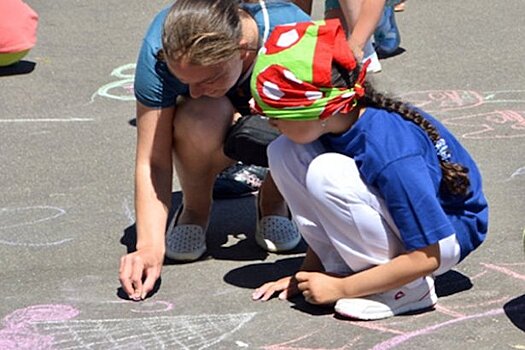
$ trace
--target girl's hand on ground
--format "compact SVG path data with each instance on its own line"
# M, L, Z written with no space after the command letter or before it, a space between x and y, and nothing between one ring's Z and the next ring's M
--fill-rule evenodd
M342 279L343 278L319 272L303 272L305 271L296 273L295 277L297 281L297 287L304 297L307 302L318 305L329 304L335 303L340 298L344 297Z
M298 294L297 283L293 276L289 276L280 279L276 281L266 283L260 287L255 290L252 294L252 299L266 301L270 299L275 293L280 292L278 296L279 299L284 300L294 296L294 295Z
M124 291L131 299L136 301L145 299L147 295L153 288L157 280L160 276L163 262L164 254L152 248L143 248L122 257L120 263L119 276L120 282Z

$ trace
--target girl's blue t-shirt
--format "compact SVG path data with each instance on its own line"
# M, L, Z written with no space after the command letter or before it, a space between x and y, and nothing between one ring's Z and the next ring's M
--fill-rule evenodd
M136 99L147 107L156 108L164 108L174 106L178 95L188 95L189 90L187 85L182 83L173 75L169 71L165 63L157 58L157 54L162 47L162 38L163 24L171 6L160 11L153 20L145 36L139 54L135 74L134 90ZM253 17L257 24L261 38L266 34L271 33L275 26L289 23L309 21L310 17L294 4L285 0L267 0L263 2L251 3L242 3L241 7Z
M483 193L481 175L474 161L467 151L458 141L438 120L420 110L421 114L436 127L448 146L452 156L451 161L459 163L469 169L470 188L467 197L452 196L445 191L440 191L442 173L435 147L424 130L412 122L404 119L397 113L371 107L367 107L356 123L346 133L339 135L325 135L320 139L329 150L347 155L355 160L358 168L366 183L377 188L384 199L391 214L399 230L405 246L408 250L416 250L435 243L451 234L455 233L461 248L461 260L482 243L486 236L488 225L488 205Z

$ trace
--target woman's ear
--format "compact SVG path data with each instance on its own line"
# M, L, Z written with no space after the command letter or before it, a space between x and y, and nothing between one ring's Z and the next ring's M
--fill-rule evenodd
M241 60L245 60L253 49L250 49L249 46L248 42L244 39L241 39L239 44L239 48L240 56Z

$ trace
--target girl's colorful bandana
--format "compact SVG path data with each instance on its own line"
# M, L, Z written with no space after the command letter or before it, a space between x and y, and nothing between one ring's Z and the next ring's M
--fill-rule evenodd
M366 64L361 71L354 87L346 88L337 88L332 85L332 69L333 63L337 63L340 67L349 71L356 69L357 63L346 41L344 31L338 19L308 22L277 26L259 52L253 72L251 82L252 95L255 103L254 109L258 112L272 118L303 120L325 119L334 114L340 112L347 113L356 105L356 99L364 95L364 90L361 86L365 78Z

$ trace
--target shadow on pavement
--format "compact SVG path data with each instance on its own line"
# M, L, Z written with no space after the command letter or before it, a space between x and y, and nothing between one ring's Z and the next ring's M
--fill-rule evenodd
M34 69L36 65L36 63L28 61L22 60L15 64L9 66L1 67L0 68L0 77L3 76L22 75L31 73Z
M506 315L509 319L516 327L525 332L525 294L511 300L505 304L503 308Z
M132 224L125 229L123 235L120 240L121 244L126 246L128 254L134 252L136 249L137 238L136 235L136 225Z
M255 212L255 196L247 196L242 198L215 200L209 226L207 232L207 251L200 260L205 260L211 258L218 260L247 261L259 260L265 260L269 253L260 248L256 243L254 238L256 217ZM128 254L136 250L137 236L136 225L132 224L124 229L123 234L120 240L121 244L126 246ZM172 208L169 214L168 222L170 222L173 215L182 202L182 193L180 191L172 193ZM302 240L295 249L283 253L285 254L298 254L306 252L306 245ZM165 264L182 264L185 262L179 262L169 259L165 259Z
M397 56L402 54L407 51L404 48L400 47L399 47L393 52L388 54L376 49L377 54L379 59L386 59Z
M146 297L146 299L151 297L157 293L162 283L162 277L159 277L156 281L153 288L148 294ZM125 300L131 300L127 294L124 291L122 287L118 287L117 290L116 294L118 298Z
M470 279L466 276L454 270L450 270L444 274L436 277L435 282L436 293L438 297L443 297L447 296L471 289L473 285Z
M232 285L243 288L251 289L255 289L268 282L274 281L281 278L295 274L298 270L303 260L302 256L299 257L285 258L274 262L253 264L240 267L232 270L224 276L224 281ZM305 301L301 294L290 299L289 302L292 303L291 308L312 315L325 315L334 313L332 306L316 306Z
M121 244L126 246L128 254L136 250L137 236L136 228L136 224L133 224L124 229L123 234L120 240ZM169 222L174 212L178 207L182 201L182 192L174 192L172 195L172 209L169 214L168 222Z
M291 299L292 304L291 308L310 315L317 316L321 316L325 315L334 314L334 310L333 305L323 305L325 306L311 304L305 301L303 297L299 296Z
M293 257L279 260L272 262L247 265L234 269L227 273L224 277L224 281L232 285L243 288L254 289L265 283L279 279L286 276L289 276L297 272L303 260L303 257Z

